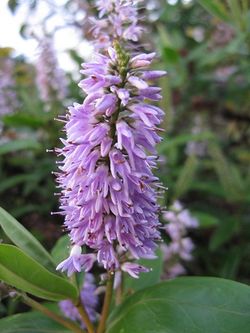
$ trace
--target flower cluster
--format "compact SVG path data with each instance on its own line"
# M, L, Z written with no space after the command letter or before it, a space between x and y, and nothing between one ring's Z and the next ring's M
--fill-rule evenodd
M168 245L164 244L162 248L166 264L165 277L168 278L172 278L185 273L185 269L179 261L190 261L192 258L192 252L194 248L194 245L192 241L187 235L187 230L191 228L198 228L198 223L197 219L192 216L187 209L183 209L182 205L176 200L170 210L166 212L163 216L168 223L164 228L169 236L171 240Z
M98 303L98 298L95 292L96 292L96 287L94 283L94 278L92 274L88 273L86 273L84 279L84 283L82 289L80 293L80 297L82 304L83 304L90 319L93 323L96 319L96 310ZM80 322L82 327L86 327L85 326L79 313L77 309L74 305L70 300L65 300L60 302L59 301L59 306L62 313L68 318L74 321Z
M12 113L18 108L19 104L15 90L15 82L13 78L13 61L10 59L5 57L1 57L0 60L0 116L4 116L3 115Z
M97 0L96 3L97 9L99 12L99 18L91 17L90 19L92 26L92 32L95 39L95 47L98 49L107 47L111 45L113 40L117 39L122 40L136 42L138 41L144 29L138 24L139 20L138 11L136 6L141 0Z
M37 75L36 79L37 85L41 99L45 102L51 102L56 100L60 100L65 98L67 94L67 83L63 71L59 68L54 49L52 41L49 37L45 37L44 39L40 41L40 46L39 44L40 52L36 67Z

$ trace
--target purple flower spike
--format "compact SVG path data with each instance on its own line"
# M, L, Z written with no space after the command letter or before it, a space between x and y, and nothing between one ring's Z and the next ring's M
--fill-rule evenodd
M56 100L60 100L65 98L67 94L67 84L66 77L63 72L59 67L54 48L52 39L47 37L40 41L39 47L40 51L36 66L37 75L36 79L38 88L42 101L46 102L51 102Z
M15 86L16 84L14 78L14 63L12 59L7 57L0 57L0 117L15 112L19 106L19 102L15 91ZM0 134L1 132L1 120L0 122Z
M128 37L135 42L138 29L133 24L137 22L136 10L131 1L106 0L97 2L103 18L111 14L114 25L116 40L104 53L96 53L90 62L83 64L82 72L85 76L79 85L86 95L84 102L70 107L65 127L66 139L62 140L63 148L55 150L62 159L57 179L62 192L60 209L65 217L65 228L69 231L72 244L77 247L65 261L59 265L58 269L67 270L70 275L73 271L88 270L92 265L92 257L88 260L81 254L80 246L87 246L95 253L97 262L106 270L113 272L122 269L137 279L139 272L148 272L146 268L131 262L124 264L124 256L131 261L142 258L155 258L155 250L160 237L158 216L160 208L157 202L157 190L161 188L158 178L154 176L152 171L156 166L156 144L162 141L157 131L164 114L160 108L151 104L147 104L148 100L159 101L161 89L149 82L164 75L162 71L149 71L148 66L154 59L156 53L140 54L134 52L130 56L131 48L124 45ZM130 22L135 14L136 22Z
M123 263L121 267L122 271L129 273L129 275L130 275L135 278L139 278L139 273L144 272L148 272L151 270L147 268L138 264L130 262Z
M187 233L189 228L198 228L198 223L197 219L193 217L187 209L183 209L182 205L179 201L175 201L172 206L170 210L165 212L163 216L168 223L163 227L170 238L170 242L167 246L166 244L162 245L162 248L166 264L165 274L166 278L171 278L175 277L179 275L185 274L185 268L182 266L181 261L188 261L192 260L192 254L194 247L194 245L191 238L187 237Z

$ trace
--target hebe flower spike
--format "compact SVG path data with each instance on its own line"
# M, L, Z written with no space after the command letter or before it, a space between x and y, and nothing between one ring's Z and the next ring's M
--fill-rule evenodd
M122 44L115 40L112 47L108 48L104 54L96 53L91 62L84 63L82 73L87 77L78 84L87 95L83 104L77 104L69 108L68 120L65 126L67 140L62 140L64 147L56 151L63 157L63 163L59 166L60 172L57 179L62 190L61 207L62 214L65 215L65 226L69 232L73 248L85 245L94 251L98 263L110 272L121 268L136 278L140 272L149 270L135 264L128 264L136 258L155 258L156 241L160 238L158 217L159 209L156 198L156 193L159 182L152 172L152 168L156 167L156 154L155 145L162 140L157 133L157 127L160 123L164 114L161 109L147 102L161 99L159 87L150 86L149 80L160 77L166 73L159 71L150 71L146 70L153 60L156 53L130 55ZM82 270L88 266L89 262L78 250L76 260L71 256L59 265L58 269L67 270L69 274L79 270L79 264ZM147 155L148 151L152 156Z

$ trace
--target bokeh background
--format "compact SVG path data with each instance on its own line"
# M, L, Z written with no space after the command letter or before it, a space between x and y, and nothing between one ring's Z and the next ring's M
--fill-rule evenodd
M161 200L168 211L177 200L198 222L198 226L184 232L193 241L192 258L181 260L187 275L215 276L250 283L250 149L250 5L248 0L156 0L148 2L140 8L147 33L145 37L145 49L156 48L159 55L155 68L167 70L168 76L160 81L163 95L160 105L166 112L164 124L163 140L159 147L160 156L158 174L163 183L168 189ZM66 112L66 108L74 102L81 103L84 97L78 87L80 64L91 56L91 46L87 18L95 13L91 1L77 0L60 1L46 0L1 0L0 9L1 25L0 40L0 205L12 214L40 240L50 250L62 234L62 217L50 213L58 210L58 197L54 195L56 185L53 173L56 169L56 154L45 152L61 145L59 138L64 136L62 129L63 123L53 120ZM17 311L18 303L11 300L4 300L0 306L0 315L4 316ZM54 78L55 82L49 81L51 89L43 94L40 84ZM44 70L46 60L51 61L50 70ZM6 236L0 231L0 238L6 242ZM50 44L47 50L43 42L48 40ZM41 55L45 49L49 57ZM170 239L164 236L164 241L168 244ZM162 222L167 223L163 215Z

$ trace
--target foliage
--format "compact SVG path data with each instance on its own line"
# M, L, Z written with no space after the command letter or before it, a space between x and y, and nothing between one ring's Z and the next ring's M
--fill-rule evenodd
M129 332L162 333L187 332L191 333L238 332L247 333L250 325L249 282L250 270L249 251L250 227L249 223L250 181L249 163L250 123L249 109L250 105L250 7L246 0L218 0L178 1L173 5L164 0L157 0L153 9L148 27L160 55L156 68L168 70L168 77L160 79L163 95L160 105L166 112L162 144L158 147L161 160L157 173L167 190L161 199L162 205L168 207L179 199L199 221L199 228L189 232L196 246L193 261L184 262L188 273L197 277L184 277L162 282L165 263L161 254L154 260L140 260L141 264L153 268L152 272L142 275L139 280L126 278L123 285L124 295L119 306L114 306L108 321L107 333ZM57 211L58 201L54 195L55 187L52 173L55 169L55 155L47 152L62 144L59 140L61 127L54 119L65 113L65 108L73 101L82 101L74 79L75 73L67 73L69 84L68 97L63 101L52 101L48 112L47 104L41 101L35 80L35 68L28 58L14 56L11 48L1 48L0 61L7 56L14 62L15 89L20 102L17 112L0 117L3 125L0 142L0 212L0 236L4 243L0 245L0 280L6 283L0 285L0 314L4 316L0 321L0 332L7 333L19 331L24 333L67 332L74 331L56 320L45 316L46 309L59 316L59 310L54 306L50 307L44 300L55 301L70 299L76 304L79 296L78 288L84 277L69 279L56 271L56 265L68 256L69 236L59 238L61 218L49 215L51 211ZM30 13L35 13L40 1L18 1L8 0L8 7L14 15L21 6L26 6ZM82 57L78 50L72 49L67 52L78 71ZM19 314L27 310L20 302L31 305L27 293L40 299L32 305L37 310ZM74 0L68 0L64 8L71 21L75 14ZM20 34L27 39L33 37L29 35L29 22L24 22L20 29ZM78 22L74 22L78 32L82 33ZM169 239L163 234L163 242L168 243ZM102 272L96 268L96 276ZM14 294L14 298L6 298L10 294ZM206 275L214 278L200 278ZM56 9L50 15L55 15Z

